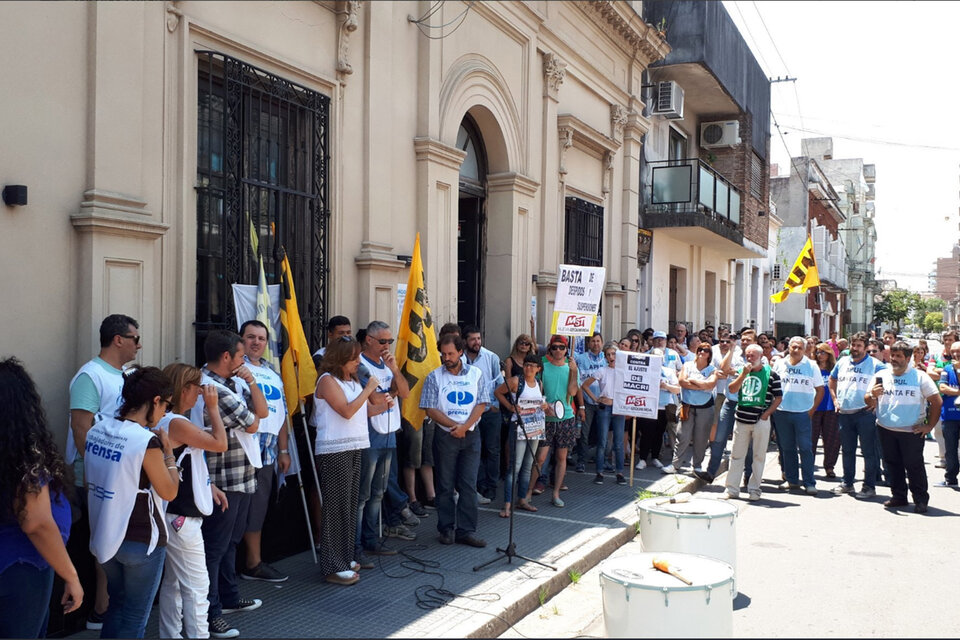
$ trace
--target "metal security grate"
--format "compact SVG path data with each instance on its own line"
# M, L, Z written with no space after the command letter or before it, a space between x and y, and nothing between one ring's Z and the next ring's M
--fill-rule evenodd
M285 248L291 264L304 331L313 346L321 344L327 313L329 258L328 229L329 97L226 55L210 51L198 51L197 257L196 328L197 362L202 362L202 346L208 331L221 328L237 329L231 283L257 283L258 264L251 247L251 223L256 231L268 283L278 283L280 278L281 244Z
M567 197L565 202L566 212L565 252L564 259L565 263L586 266L603 266L603 207L575 197Z

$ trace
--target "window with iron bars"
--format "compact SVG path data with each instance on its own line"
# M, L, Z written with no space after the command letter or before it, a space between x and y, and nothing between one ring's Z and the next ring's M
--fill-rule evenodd
M207 334L214 329L237 329L231 284L257 284L259 265L250 236L256 234L268 284L279 283L284 249L289 259L301 318L308 342L315 348L322 342L327 314L329 260L328 233L328 171L329 97L234 58L210 51L198 51L197 225L196 344L197 363L203 362L203 344Z
M565 201L566 218L565 223L565 242L564 263L585 266L603 266L603 207L576 197L567 197Z

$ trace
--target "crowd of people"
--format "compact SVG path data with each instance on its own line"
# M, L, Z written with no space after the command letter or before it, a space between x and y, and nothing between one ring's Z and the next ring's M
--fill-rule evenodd
M479 506L498 501L500 517L550 506L563 509L568 463L575 473L594 473L594 484L626 484L625 464L632 445L636 469L656 466L663 474L689 472L707 483L713 483L732 437L723 498L762 499L762 479L769 442L775 437L783 475L780 490L818 494L813 455L822 440L824 475L841 479L832 492L869 500L880 485L890 488L889 510L906 506L910 492L915 512L925 513L930 498L923 458L924 440L932 431L938 440L945 487L958 488L960 429L960 382L953 363L960 355L956 332L944 335L945 353L932 358L922 341L915 349L888 331L879 340L861 331L849 336L775 338L746 327L735 333L709 326L695 334L679 322L672 332L633 329L618 341L594 333L572 354L573 340L554 334L540 347L532 333L519 335L503 360L484 346L480 328L447 323L437 334L441 365L424 379L417 406L426 413L421 426L402 419L401 403L410 401L410 387L393 354L394 337L389 324L375 320L354 335L349 319L337 315L327 323L327 346L315 354L319 378L306 412L320 495L311 496L321 576L332 585L355 585L376 556L396 555L385 539L415 540L422 518L435 517L439 543L485 547L478 531ZM101 322L99 355L82 366L70 383L70 426L65 457L55 445L35 385L14 357L0 362L0 393L6 408L0 416L0 637L44 637L54 573L64 581L63 612L79 609L85 596L65 543L71 535L87 538L96 569L96 590L88 596L87 626L105 638L142 637L158 590L160 637L231 638L241 634L225 615L260 608L262 601L241 596L240 579L282 582L289 578L261 559L262 529L275 488L293 464L282 378L263 357L268 341L268 328L258 321L245 322L238 332L210 331L204 345L205 365L131 366L141 347L138 321L117 313ZM658 416L637 421L636 443L627 436L624 417L613 412L616 351L644 352L661 358ZM865 462L859 491L855 489L857 447ZM79 517L71 527L71 502Z

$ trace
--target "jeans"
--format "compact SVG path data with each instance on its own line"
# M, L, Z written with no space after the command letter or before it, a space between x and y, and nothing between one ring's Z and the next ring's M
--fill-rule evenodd
M915 505L927 504L929 500L928 483L923 459L924 435L906 431L897 431L878 426L878 438L882 443L882 449L886 460L892 498L906 501L908 487L907 482L909 478L909 488Z
M612 405L600 405L597 410L595 422L598 430L596 452L596 473L603 474L605 459L604 451L607 445L607 438L608 432L612 426L612 448L616 473L622 476L624 468L624 438L625 416L612 414Z
M380 536L380 511L390 472L391 454L392 448L371 448L362 449L355 543L356 551L362 549L376 549Z
M640 433L637 456L638 461L646 461L648 457L655 460L659 458L667 423L666 414L666 410L661 408L658 412L656 419L642 418L638 419L638 425Z
M481 443L481 454L476 483L478 492L489 498L495 497L499 480L500 462L500 434L502 422L499 411L487 410L482 414L475 430L479 431L479 435Z
M454 529L456 538L476 532L477 526L479 501L476 487L477 471L480 463L481 451L481 437L477 430L468 431L463 438L455 438L442 428L437 428L434 435L434 466L435 482L437 491L435 501L438 520L437 530L442 534ZM455 489L460 497L454 502L453 494Z
M107 578L107 588L109 596L109 604L101 631L100 638L143 638L146 624L159 586L166 553L166 547L155 548L151 554L147 554L148 545L142 542L124 541L115 556L101 565Z
M0 575L0 638L45 638L49 613L49 608L55 573L51 567L40 569L31 564L18 562L5 569Z
M838 420L840 427L843 472L842 477L842 485L853 486L856 472L856 454L858 439L864 460L865 470L863 484L865 488L875 488L876 479L879 472L879 463L877 453L877 430L874 413L864 410L855 413L847 414L840 414Z
M958 472L960 472L960 460L958 460L958 446L960 446L960 421L942 421L942 427L943 437L945 445L945 481L949 484L956 484L958 481Z
M734 428L733 443L726 480L725 490L730 497L739 495L739 484L740 478L744 471L744 461L752 444L752 472L747 485L747 490L751 496L761 496L761 484L770 432L770 420L760 420L754 424L749 424L735 421Z
M389 527L394 527L402 524L403 519L401 512L409 503L409 497L407 493L400 488L398 480L398 469L397 448L390 448L390 465L385 499L381 506L383 517L383 522Z
M515 438L516 426L512 424L510 428L515 433L510 437L511 451L511 464L506 477L504 489L504 504L513 503L517 500L525 498L531 478L532 465L537 451L539 440L528 440L521 438ZM515 479L517 488L516 492L512 493Z
M593 430L596 426L596 417L598 405L585 402L585 421L584 426L571 453L576 459L577 465L586 465L588 459L591 436L596 440L596 435L593 434Z
M222 614L222 604L235 605L240 599L236 565L236 548L245 533L252 494L230 491L225 493L230 507L225 511L215 508L210 516L203 518L202 532L209 583L208 599L210 604L208 614L209 620L218 617Z
M815 487L814 472L814 454L812 448L812 422L808 412L798 412L776 411L773 417L783 458L782 466L787 482L793 485L800 484L801 475L803 487ZM799 470L798 467L798 452L799 454Z
M711 476L716 476L720 466L728 438L732 431L735 417L736 402L725 398L721 408L717 424L717 428L714 440L710 444L710 459L706 471Z
M209 602L207 598L209 587L209 577L207 572L203 539L201 530L203 517L186 517L179 531L174 529L171 523L179 517L175 514L166 514L168 541L164 572L159 595L159 638L180 638L182 633L185 638L209 638L208 621Z
M689 417L679 424L674 449L672 463L675 468L679 469L685 457L688 448L692 448L692 463L694 468L701 468L707 445L714 415L714 409L712 405L708 407L689 407Z

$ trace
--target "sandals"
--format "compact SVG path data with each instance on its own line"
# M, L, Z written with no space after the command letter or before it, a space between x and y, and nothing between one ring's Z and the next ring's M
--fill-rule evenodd
M355 571L340 571L342 572L333 573L325 576L325 581L329 583L345 586L353 585L359 581L359 574Z
M520 501L516 506L517 509L519 509L530 512L537 512L538 508L529 503L525 501Z
M551 504L556 507L561 508L565 506L565 504L562 499L558 497L551 499Z
M500 511L499 513L499 517L504 518L509 518L510 516L510 507L509 505L505 505Z

